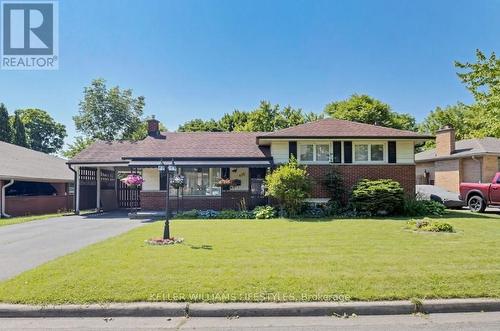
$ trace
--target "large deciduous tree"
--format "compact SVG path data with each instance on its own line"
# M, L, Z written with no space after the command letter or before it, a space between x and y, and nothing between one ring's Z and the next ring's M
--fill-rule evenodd
M455 66L460 70L457 74L466 87L472 94L475 100L475 103L468 105L461 103L443 108L438 107L427 116L419 127L420 131L434 134L442 127L449 124L455 128L457 140L475 138L482 138L488 136L500 138L500 61L493 52L488 58L482 52L477 49L476 54L477 59L476 63L465 63L455 62ZM425 147L430 147L434 146L434 142L427 142Z
M500 59L497 59L494 52L488 57L483 54L480 50L476 50L476 57L477 59L475 63L468 63L455 62L455 66L462 71L457 73L458 76L475 98L475 104L471 105L464 119L470 131L474 136L479 137L491 136L500 138Z
M11 126L10 124L8 111L3 103L0 103L0 141L2 141L10 143L12 138L12 133Z
M40 109L23 109L17 111L17 112L24 126L26 133L28 147L33 150L50 154L58 152L64 145L64 139L67 135L65 125L58 123L45 111Z
M141 126L144 106L145 106L144 97L133 97L133 93L131 89L121 89L117 86L108 89L104 79L96 79L91 82L91 85L84 88L84 97L79 106L79 114L73 117L77 131L83 134L88 138L93 139L99 139L108 141L120 139L132 139L136 130Z
M358 122L406 130L416 130L416 125L415 118L409 114L403 113L402 114L392 111L389 105L381 101L367 95L361 94L354 94L348 99L327 104L324 110L326 114L327 114L333 118Z

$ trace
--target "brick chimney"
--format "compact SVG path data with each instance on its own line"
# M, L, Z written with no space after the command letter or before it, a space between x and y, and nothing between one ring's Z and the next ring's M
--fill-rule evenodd
M436 132L436 156L448 156L452 154L455 150L455 129L450 125L446 125Z
M159 122L160 121L156 120L154 114L151 119L147 120L147 124L148 136L156 138L160 138Z

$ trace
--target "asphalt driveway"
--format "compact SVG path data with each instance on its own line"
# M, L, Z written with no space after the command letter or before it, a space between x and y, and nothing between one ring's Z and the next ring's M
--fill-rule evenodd
M126 213L107 213L99 215L85 216L67 216L0 227L0 280L4 280L56 258L78 250L86 246L120 234L145 223L141 220L129 220Z

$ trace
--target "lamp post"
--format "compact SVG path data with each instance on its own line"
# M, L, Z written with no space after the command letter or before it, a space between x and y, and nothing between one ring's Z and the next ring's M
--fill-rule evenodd
M176 172L176 168L174 160L172 158L172 162L166 168L162 158L161 159L160 164L159 168L158 166L159 171L166 171L166 190L165 221L163 239L169 239L170 237L169 220L169 202L170 182L170 174L174 174Z

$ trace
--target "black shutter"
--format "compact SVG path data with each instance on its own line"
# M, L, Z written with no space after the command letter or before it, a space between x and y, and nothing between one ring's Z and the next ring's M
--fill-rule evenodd
M221 171L221 178L226 179L230 178L230 168L222 168Z
M333 144L333 163L341 163L342 158L341 155L341 142L339 141L334 141Z
M297 158L297 142L295 141L289 141L289 156L291 159L292 155L296 160Z
M396 142L394 141L389 141L388 144L388 162L391 163L396 163L397 161Z
M344 163L352 163L352 141L344 141Z

